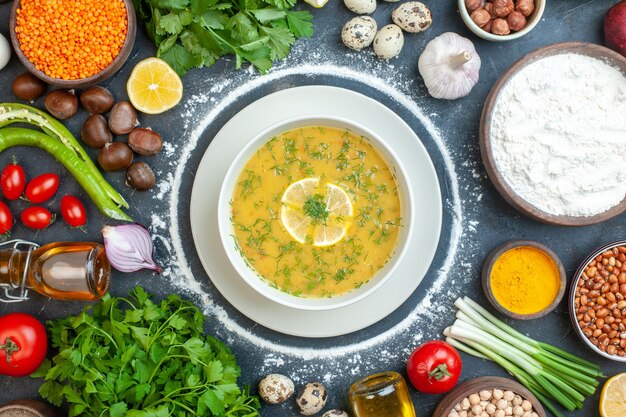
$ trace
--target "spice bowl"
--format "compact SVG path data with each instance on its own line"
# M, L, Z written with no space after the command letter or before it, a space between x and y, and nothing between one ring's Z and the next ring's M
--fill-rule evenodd
M472 32L478 36L486 40L496 42L503 42L517 39L529 33L540 21L545 9L546 0L534 0L534 10L526 19L526 25L521 30L505 35L497 35L485 30L476 24L470 16L471 12L469 12L465 2L468 0L458 0L458 8L463 21ZM486 3L483 0L483 5ZM515 1L516 4L518 0Z
M433 412L432 417L448 417L451 415L459 415L452 413L456 406L460 404L466 398L473 394L477 394L483 391L496 390L507 391L511 391L515 394L520 396L523 400L527 400L532 406L533 412L540 417L546 417L546 413L538 399L528 390L523 386L515 381L506 378L491 376L485 376L472 379L464 382L456 387L443 397Z
M57 417L56 411L49 405L41 401L27 399L29 400L17 400L1 405L0 406L0 417Z
M117 54L108 65L98 72L83 78L66 79L52 77L36 67L36 66L26 55L22 49L16 30L17 24L17 11L21 4L21 0L14 0L11 11L9 21L11 42L14 50L19 59L29 72L35 76L48 84L62 88L70 89L75 88L83 88L97 84L108 78L118 71L128 59L133 48L135 40L137 23L136 16L132 0L110 0L113 1L119 1L123 3L126 10L127 32L121 48ZM106 30L109 32L113 29L107 26Z
M525 240L515 240L503 244L495 248L484 261L481 278L483 289L490 302L498 311L507 316L515 319L528 320L534 319L547 315L559 304L563 297L567 283L565 270L559 258L552 250L537 242Z
M584 343L596 353L608 359L626 363L626 239L604 245L590 253L581 264L573 277L570 289L569 310L572 323L578 335Z

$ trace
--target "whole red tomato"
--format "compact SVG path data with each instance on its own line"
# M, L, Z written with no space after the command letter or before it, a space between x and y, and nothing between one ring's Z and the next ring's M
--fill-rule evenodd
M12 213L9 208L4 202L0 201L0 235L4 235L9 233L13 225L13 217Z
M43 174L34 178L27 184L25 194L27 199L33 203L38 204L46 201L54 196L59 186L59 178L57 174L48 173L47 174Z
M41 364L46 356L48 340L45 328L36 318L28 314L18 313L13 313L0 317L0 374L11 376L25 376L34 372Z
M23 169L21 166L14 163L7 166L2 172L0 176L0 188L4 196L9 200L15 200L19 198L25 190L26 184L26 177Z
M43 207L37 206L31 206L22 211L21 216L21 220L24 225L29 228L38 230L43 229L49 226L54 220L54 215L50 211Z
M84 206L80 200L76 196L67 195L62 198L60 208L61 206L61 214L63 218L69 226L74 227L80 227L86 225L86 211Z
M419 346L410 356L407 363L407 370L408 376L413 386L420 392L431 394L438 394L447 392L455 386L460 376L462 368L462 362L458 353L454 347L447 343L442 341L429 341Z

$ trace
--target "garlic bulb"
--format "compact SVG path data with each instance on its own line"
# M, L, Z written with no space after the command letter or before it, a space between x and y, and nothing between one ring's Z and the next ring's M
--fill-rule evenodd
M451 100L466 96L478 81L481 62L472 42L468 39L451 32L446 32L430 41L419 58L418 67L430 95L436 98Z

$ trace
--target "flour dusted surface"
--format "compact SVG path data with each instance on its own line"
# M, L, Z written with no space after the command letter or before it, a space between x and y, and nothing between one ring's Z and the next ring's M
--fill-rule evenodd
M626 77L617 69L598 59L576 54L562 54L539 59L518 72L502 89L496 102L491 128L491 146L496 165L507 184L522 198L535 207L549 214L583 217L599 214L619 204L626 195Z

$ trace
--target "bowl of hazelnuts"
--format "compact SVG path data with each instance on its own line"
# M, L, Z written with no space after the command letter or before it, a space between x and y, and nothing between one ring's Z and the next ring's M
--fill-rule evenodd
M545 0L458 0L458 7L464 22L473 33L484 39L497 42L507 41L519 38L532 30L540 20L545 8Z

